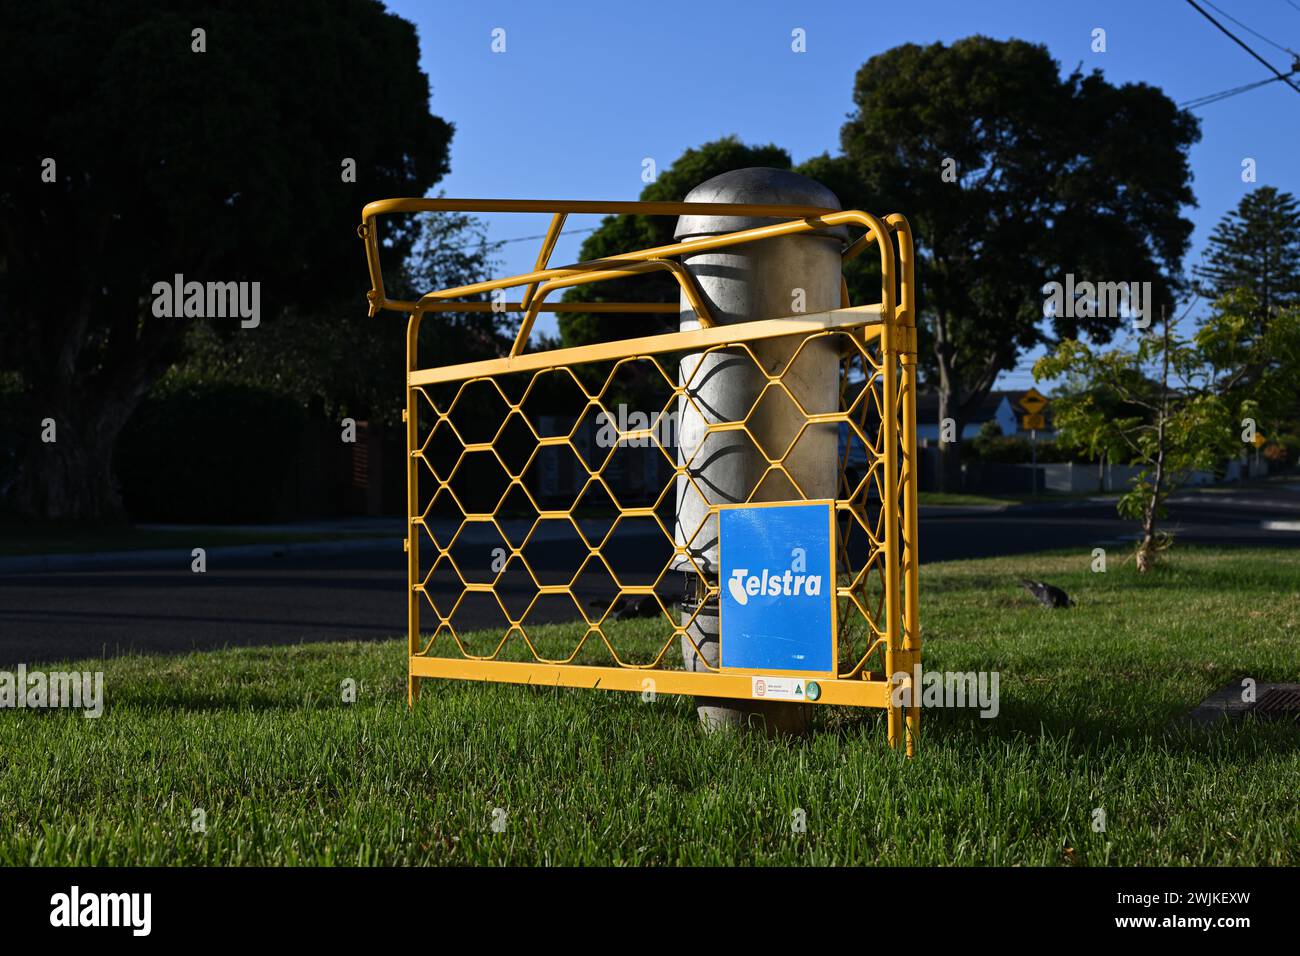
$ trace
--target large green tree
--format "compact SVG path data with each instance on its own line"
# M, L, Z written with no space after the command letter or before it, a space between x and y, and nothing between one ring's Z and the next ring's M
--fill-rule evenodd
M214 6L196 1L84 4L54 0L32 5L4 0L0 39L0 126L7 130L0 155L0 365L21 375L30 437L13 494L20 509L44 516L111 519L122 513L112 465L116 438L144 393L181 353L189 319L159 318L151 310L153 285L180 273L189 281L260 282L262 316L335 308L344 300L360 304L366 281L359 243L352 238L362 204L377 197L422 194L447 171L451 126L429 113L429 92L414 27L370 0ZM416 227L398 222L386 231L390 256L402 257ZM55 420L57 441L41 441L44 419ZM348 161L355 161L355 182L345 181Z
M845 205L906 214L913 229L918 252L918 307L923 339L923 372L939 394L940 417L954 419L958 433L1004 371L1028 349L1063 338L1108 339L1126 320L1118 316L1072 317L1063 311L1045 320L1043 285L1072 273L1082 282L1154 281L1159 300L1151 304L1154 315L1175 288L1192 227L1180 210L1193 203L1187 152L1199 135L1197 121L1157 89L1143 84L1111 85L1098 72L1063 75L1043 45L974 36L951 44L903 45L869 59L857 73L853 94L856 110L843 127L840 143L860 182L860 194L840 196ZM943 445L944 485L955 482L959 458L954 445Z

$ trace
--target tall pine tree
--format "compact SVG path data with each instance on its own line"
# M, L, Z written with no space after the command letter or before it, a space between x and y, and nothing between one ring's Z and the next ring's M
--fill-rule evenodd
M1245 196L1235 209L1221 219L1210 238L1205 265L1195 268L1200 292L1212 301L1232 292L1245 289L1254 297L1257 332L1262 333L1268 322L1281 309L1300 303L1300 204L1294 196L1270 186L1261 186Z

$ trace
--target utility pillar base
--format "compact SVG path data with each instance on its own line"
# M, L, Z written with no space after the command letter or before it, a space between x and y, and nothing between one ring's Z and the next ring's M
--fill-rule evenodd
M708 731L727 729L746 729L761 730L769 736L801 736L809 733L811 726L811 708L809 704L764 700L748 700L728 698L695 697L700 723ZM716 669L719 659L719 618L716 603L704 605L691 623L692 607L683 607L681 620L690 638L682 636L681 647L686 671L707 671ZM691 640L700 648L700 654L696 653Z

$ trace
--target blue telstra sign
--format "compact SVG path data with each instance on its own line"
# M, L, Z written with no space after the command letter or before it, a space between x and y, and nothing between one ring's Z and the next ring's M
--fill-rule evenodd
M835 603L833 503L726 505L719 511L720 549L720 663L722 667L783 672L806 672L832 677L835 670Z

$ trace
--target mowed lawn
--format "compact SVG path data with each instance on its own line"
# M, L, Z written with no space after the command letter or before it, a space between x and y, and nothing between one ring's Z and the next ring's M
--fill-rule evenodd
M991 721L968 711L926 711L921 748L911 761L886 746L883 712L821 708L815 735L795 741L700 731L690 699L430 680L415 712L406 709L404 642L335 644L76 662L73 668L105 671L107 710L97 721L66 712L0 711L0 864L750 864L1297 865L1300 854L1300 726L1252 721L1207 732L1181 727L1180 716L1233 678L1300 680L1300 552L1207 550L1178 546L1158 573L1141 578L1113 552L1108 573L1091 573L1089 554L1050 554L923 566L922 591L926 669L1000 672L1001 713ZM1045 611L1016 582L1024 574L1066 587L1080 605L1069 611ZM356 704L343 703L339 685L349 677L361 685ZM621 624L646 638L653 623ZM192 829L201 809L207 832Z

